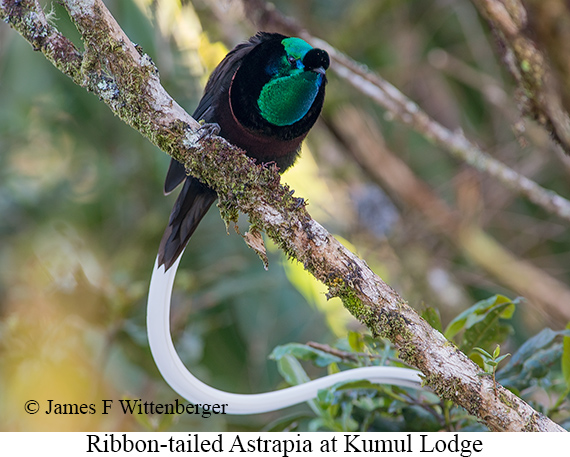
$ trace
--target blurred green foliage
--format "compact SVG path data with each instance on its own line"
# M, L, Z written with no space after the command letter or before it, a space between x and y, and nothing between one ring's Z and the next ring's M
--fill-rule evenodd
M506 341L512 329L511 322L515 308L521 302L498 295L478 302L463 312L448 325L445 336L481 367L480 376L490 376L529 402L539 411L549 416L555 415L567 428L570 424L570 415L563 404L570 391L570 383L559 368L570 362L570 351L566 341L570 338L570 330L553 331L547 328L528 340L513 354L501 354L501 345ZM441 400L430 391L419 391L392 386L375 385L365 381L350 381L337 384L331 388L321 391L316 399L309 403L315 415L287 417L273 424L272 430L290 429L293 425L310 430L351 431L431 431L443 430L482 431L486 429L478 420L450 402ZM317 348L313 345L289 344L276 348L271 356L278 361L281 374L291 386L305 382L309 379L299 361L308 361L317 366L326 366L330 372L359 367L388 365L403 366L397 359L397 353L388 342L380 343L369 336L350 331L347 338L339 339L331 346ZM550 405L534 400L533 395L538 391L545 392L557 400ZM436 328L441 325L432 308L427 308L422 315L433 320Z
M169 158L112 115L105 105L63 76L3 22L0 26L0 405L0 430L193 430L325 429L340 430L436 430L442 428L479 429L472 417L431 395L387 387L353 390L341 385L310 403L287 411L249 417L143 417L123 415L117 407L108 415L55 416L42 414L49 399L63 403L94 403L100 412L102 399L140 398L144 401L169 402L177 397L158 374L148 349L144 324L147 287L156 251L175 197L161 195ZM313 129L299 164L283 178L308 201L311 214L331 231L339 234L389 283L420 310L429 305L426 316L432 325L450 329L460 348L493 351L496 344L513 354L496 376L543 411L567 420L570 346L559 331L540 337L549 320L530 303L504 301L493 294L518 295L461 256L450 242L428 228L414 211L387 197L351 159L323 123ZM198 377L218 388L247 394L282 387L281 372L290 383L350 366L396 362L396 352L385 342L373 341L336 300L326 301L323 288L269 245L269 272L231 229L229 235L214 208L204 219L185 252L173 299L173 334L180 356ZM529 124L524 132L512 128L518 120L509 82L495 56L491 39L469 1L285 0L274 2L279 10L300 19L306 28L389 79L443 125L462 129L501 159L562 194L569 195L567 161L557 156L544 133ZM392 120L383 111L331 74L324 116L329 117L348 103L370 112L391 148L446 201L471 214L504 246L569 284L570 235L563 223L481 175L476 177L424 138ZM155 60L165 87L191 113L198 101L207 76L231 46L255 33L232 1L104 0L128 35ZM43 2L60 30L81 44L61 5ZM342 360L306 345L309 340L332 345L341 351L371 354ZM32 398L40 402L40 414L27 415L23 404ZM381 230L370 225L371 216L387 222ZM537 332L540 339L521 343ZM248 225L244 219L238 226L242 233Z

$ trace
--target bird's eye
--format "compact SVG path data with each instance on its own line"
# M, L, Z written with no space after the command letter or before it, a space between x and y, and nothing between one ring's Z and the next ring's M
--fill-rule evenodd
M288 62L292 65L296 65L296 63L297 59L293 56L288 56L287 58Z

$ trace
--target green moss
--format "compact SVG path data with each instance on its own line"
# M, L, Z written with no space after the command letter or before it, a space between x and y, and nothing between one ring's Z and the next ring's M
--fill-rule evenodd
M531 67L530 63L526 60L522 60L520 65L523 72L527 72L531 71Z
M518 38L513 42L512 46L520 67L522 75L522 82L525 90L530 92L534 97L538 93L544 84L545 68L543 57L537 49L527 43L524 38Z
M538 422L538 414L532 413L534 414L531 414L523 430L525 432L539 431Z
M504 392L500 392L499 390L498 397L501 402L507 406L512 409L517 409L516 405L514 404Z
M356 317L362 322L371 322L374 313L369 308L365 306L357 296L353 289L346 287L346 284L339 278L336 277L329 289L330 294L330 288L339 288L338 282L339 283L343 284L337 296L341 298L344 306L352 315Z
M417 347L410 342L413 340L413 335L409 329L409 323L401 313L373 307L365 305L358 296L353 286L350 286L345 279L339 276L331 276L325 284L329 287L328 298L335 296L341 298L344 306L351 314L370 329L374 337L386 338L397 344L401 358L405 361L415 365L417 357ZM405 306L404 302L401 306Z
M224 222L226 226L226 231L229 232L229 227L232 222L237 223L239 216L239 211L236 206L229 201L220 199L217 205L219 209L221 217Z
M425 377L425 384L434 390L437 395L441 398L450 401L455 404L461 405L467 412L481 418L480 413L482 399L479 395L463 383L461 379L456 377L446 378L439 374L431 374Z

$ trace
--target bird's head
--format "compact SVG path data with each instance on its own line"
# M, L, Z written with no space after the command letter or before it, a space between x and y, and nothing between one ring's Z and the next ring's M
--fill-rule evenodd
M240 91L241 102L250 102L262 119L272 125L280 127L290 126L303 120L314 105L319 113L324 97L324 87L326 83L326 72L330 63L329 57L326 51L314 48L305 41L299 38L270 33L260 33L255 37L260 41L244 59L236 75Z
M268 55L268 60L265 71L269 78L261 89L257 103L262 117L272 124L279 126L290 125L302 119L307 113L314 102L320 89L326 82L325 72L329 65L329 56L325 51L312 47L302 39L294 37L280 39L279 44L274 46L275 51L273 55Z

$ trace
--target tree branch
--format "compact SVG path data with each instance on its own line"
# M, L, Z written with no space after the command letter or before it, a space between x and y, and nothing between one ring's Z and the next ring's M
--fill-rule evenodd
M512 393L500 386L495 387L492 380L480 375L480 368L422 319L394 290L371 271L364 261L353 254L310 217L305 208L299 207L286 186L280 185L277 170L257 166L237 148L218 138L199 141L195 131L197 124L166 92L160 84L157 70L148 56L140 54L125 35L100 0L62 0L84 40L85 51L75 57L73 68L66 73L76 82L99 96L113 112L170 155L185 163L190 173L217 190L225 219L235 218L238 210L247 213L254 228L264 230L290 257L299 261L318 279L329 287L329 296L341 297L345 307L377 336L389 338L398 349L401 359L424 372L428 385L443 398L451 400L479 418L493 430L524 431L564 431L560 427L538 412ZM36 0L0 0L0 16L26 38L45 36L39 41L29 41L63 71L70 53L58 54L50 50L63 40L52 25L48 24Z
M530 18L521 0L473 0L474 4L492 29L500 45L504 62L520 88L519 97L523 114L535 120L546 129L566 153L570 153L570 117L562 102L563 98L559 92L560 83L564 81L563 85L568 91L568 82L563 80L558 80L552 73L549 60L544 53L528 35ZM558 23L552 25L552 29L560 31L561 20L570 20L570 14L564 4L555 0L559 5L553 8L547 4L552 2L529 0L529 6L536 9L538 14L552 9ZM556 42L559 49L564 40L561 40ZM565 67L558 66L559 70L566 70ZM548 22L544 25L548 28ZM552 30L549 33L557 33Z

